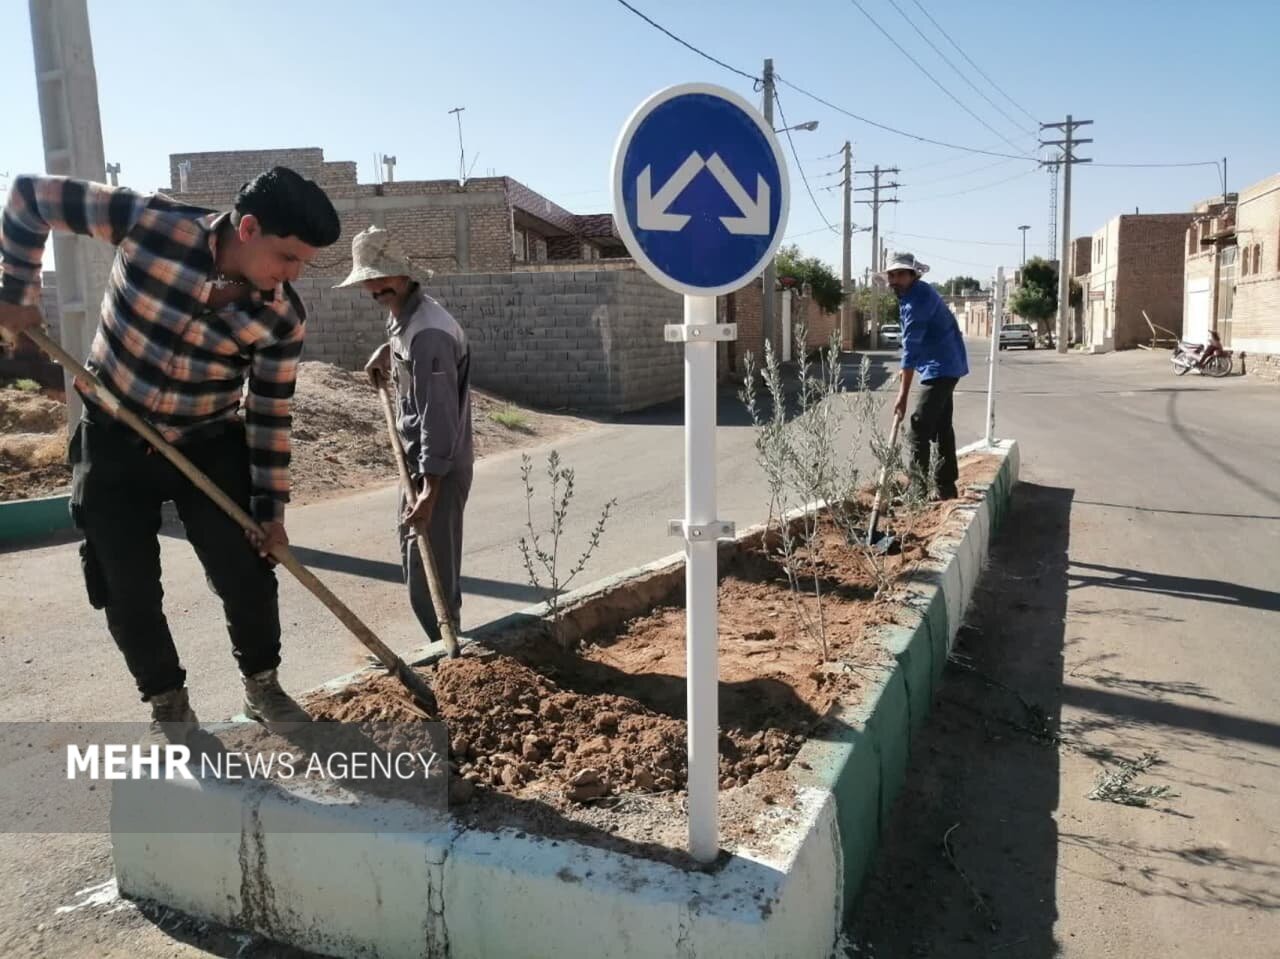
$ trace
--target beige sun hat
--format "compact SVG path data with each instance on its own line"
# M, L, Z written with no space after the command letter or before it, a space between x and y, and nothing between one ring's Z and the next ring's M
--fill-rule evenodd
M900 252L893 255L886 268L879 274L886 277L889 272L900 271L912 271L919 275L929 272L929 266L919 260L910 252Z
M389 231L376 226L371 226L355 236L352 245L353 268L350 274L333 288L349 287L371 279L403 276L422 282L429 280L433 275L433 271L414 266Z

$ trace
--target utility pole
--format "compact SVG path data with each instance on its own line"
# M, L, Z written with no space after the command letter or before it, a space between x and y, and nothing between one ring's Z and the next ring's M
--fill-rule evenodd
M1041 124L1041 130L1048 129L1062 130L1064 135L1062 140L1041 141L1041 146L1061 147L1062 154L1058 161L1064 166L1063 199L1063 210L1062 255L1059 261L1059 294L1057 332L1056 336L1057 350L1061 355L1068 351L1068 320L1070 285L1069 269L1066 263L1070 242L1071 173L1074 164L1092 162L1091 158L1077 158L1072 151L1076 146L1093 142L1092 140L1074 137L1076 128L1092 124L1091 120L1075 121L1069 113L1064 122Z
M852 236L853 226L851 213L852 177L852 150L850 141L845 141L843 148L843 206L842 293L840 329L842 348L853 350L852 305L850 301L852 293Z
M101 182L105 181L105 161L93 53L86 0L29 0L29 10L46 170L51 174ZM53 238L60 320L58 333L62 346L76 358L86 357L99 319L99 311L115 251L106 243L81 236L55 232ZM65 377L69 425L79 421L81 405L68 373Z
M1058 194L1058 182L1059 164L1056 157L1046 164L1050 175L1050 199L1047 235L1048 237L1047 258L1050 262L1057 260Z
M110 185L114 187L118 185L118 175L121 171L121 165L118 163L108 163L105 168L109 178Z
M881 190L896 189L901 185L895 182L881 184L881 177L890 174L896 174L900 172L898 168L881 168L876 164L872 170L856 171L858 175L870 175L872 179L872 187L857 188L857 192L872 192L872 200L859 200L855 202L871 205L872 211L872 250L871 254L872 270L872 284L879 289L881 283L879 274L883 267L883 255L879 232L879 210L882 204L899 202L897 198L881 199ZM878 349L878 323L873 323L871 334L871 349Z
M466 178L465 153L463 143L463 139L461 123L461 113L467 108L463 107L458 107L450 110L449 113L455 115L457 122L458 135L460 155L459 180L459 185L464 185Z
M1021 266L1025 269L1026 257L1026 240L1027 230L1030 230L1030 225L1021 225L1017 228L1022 232L1022 253Z
M762 330L765 341L770 343L775 333L775 314L776 260L770 257L762 276ZM775 80L773 60L767 57L764 61L762 91L762 110L765 121L770 130L774 129Z

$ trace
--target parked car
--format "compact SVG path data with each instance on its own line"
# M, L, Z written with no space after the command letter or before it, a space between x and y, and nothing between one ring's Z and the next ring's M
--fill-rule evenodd
M999 335L998 346L1001 351L1011 347L1019 347L1031 350L1036 349L1036 334L1029 323L1010 323L1001 327Z
M901 341L901 328L899 324L886 324L879 327L879 344L882 349L900 349L902 344Z

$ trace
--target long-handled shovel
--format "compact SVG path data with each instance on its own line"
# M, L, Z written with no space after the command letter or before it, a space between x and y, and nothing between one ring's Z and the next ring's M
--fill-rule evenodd
M99 404L141 436L246 531L262 536L264 532L249 515L145 421L126 408L77 360L39 330L25 330L27 336L68 371L82 387L88 389ZM276 545L270 554L326 606L360 642L372 652L387 670L405 686L424 707L432 708L434 697L426 683L377 637L367 625L296 558L287 545Z
M450 658L459 657L460 651L455 626L449 613L438 571L428 540L426 531L421 524L416 524L413 530L417 546L424 568L431 598L445 649ZM381 400L389 438L397 464L406 503L412 503L416 497L396 423L395 415L386 379L380 372L374 371L372 376Z
M865 545L887 551L890 544L888 538L877 543L877 529L881 508L881 501L888 481L888 472L894 456L890 455L882 468L873 503ZM895 415L892 425L889 441L889 451L895 450L897 447L902 419L901 415Z

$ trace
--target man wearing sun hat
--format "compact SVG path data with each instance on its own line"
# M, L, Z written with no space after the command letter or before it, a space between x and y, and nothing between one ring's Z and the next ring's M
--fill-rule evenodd
M412 503L400 496L399 525L401 564L412 608L432 641L441 637L415 538L415 526L425 527L451 617L457 623L462 599L460 579L464 511L472 480L474 457L469 377L470 353L466 335L456 320L421 288L432 272L415 268L388 230L373 226L354 237L352 251L353 271L338 287L361 286L377 302L388 309L387 342L374 352L365 368L371 377L389 376L395 391L398 430L418 496Z
M919 373L921 388L910 420L912 447L912 482L922 482L929 471L931 443L938 443L938 457L934 475L940 499L952 499L957 497L958 468L953 418L953 394L959 379L968 374L967 354L959 326L952 312L932 285L920 279L930 268L910 253L897 253L883 274L899 299L902 334L901 382L894 409L896 417L905 417L913 377Z

